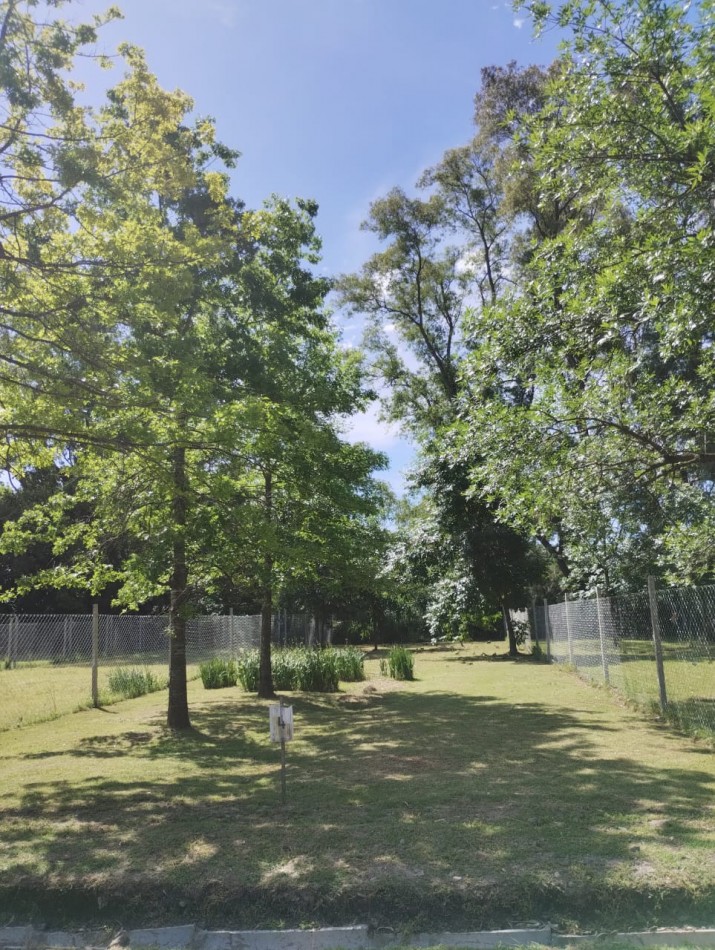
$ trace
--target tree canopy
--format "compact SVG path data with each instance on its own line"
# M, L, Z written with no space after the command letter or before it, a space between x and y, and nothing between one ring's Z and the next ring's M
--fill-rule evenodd
M560 57L548 67L507 65L485 68L475 102L476 133L469 143L452 149L417 182L424 195L415 198L399 188L374 204L368 224L389 246L341 284L347 304L368 317L366 343L389 391L384 410L418 440L421 457L413 483L429 497L427 523L440 521L451 552L482 550L481 563L498 564L516 591L529 584L529 544L538 543L570 587L632 588L652 572L679 583L697 581L713 574L713 378L712 265L713 3L685 6L660 0L613 4L604 0L576 0L562 3L523 2L538 30L556 23L566 34ZM472 581L482 594L498 588L484 571L471 570ZM456 563L437 572L442 591L448 577L462 577Z

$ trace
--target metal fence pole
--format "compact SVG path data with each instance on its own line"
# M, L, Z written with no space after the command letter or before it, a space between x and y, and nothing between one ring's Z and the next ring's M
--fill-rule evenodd
M17 659L19 632L19 618L15 615L11 615L10 620L8 634L8 664L9 668L17 668Z
M569 663L574 666L574 659L572 637L569 619L568 604L568 593L566 593L564 597L565 613L565 617L567 634L569 657Z
M659 690L659 699L661 711L665 713L667 709L667 698L662 647L655 581L654 576L648 576L648 591L652 632L654 647L657 671Z
M230 644L230 657L233 658L235 654L235 650L234 627L234 608L230 606L229 611L229 622Z
M544 624L546 648L547 662L551 663L551 641L549 617L549 611L548 602L546 598L543 599L544 615Z
M539 637L538 626L536 600L535 596L532 595L531 600L531 615L533 619L534 640L537 647L539 646Z
M605 684L608 685L610 681L609 676L609 667L606 653L605 636L603 626L600 591L598 587L596 589L596 604L598 624L600 644L603 674Z
M94 707L99 707L98 674L99 652L99 604L93 604L92 621L92 702Z

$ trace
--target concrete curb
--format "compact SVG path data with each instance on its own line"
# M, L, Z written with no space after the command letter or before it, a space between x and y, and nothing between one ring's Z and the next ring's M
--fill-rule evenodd
M436 946L470 948L475 950L536 944L559 947L580 943L617 942L637 947L674 946L715 947L715 929L674 929L632 933L588 935L566 935L553 933L552 927L459 933L428 933L406 936L390 932L372 931L366 926L339 927L309 930L237 931L204 931L192 925L143 929L124 932L112 945L114 950L141 948L159 948L163 950L380 950L406 945L416 948ZM0 950L82 950L107 947L111 940L106 931L67 932L38 930L31 926L0 927Z
M604 934L587 936L583 935L553 935L552 946L562 947L585 942L597 943L602 941L621 942L636 947L669 946L676 946L715 947L715 929L663 929L654 931Z

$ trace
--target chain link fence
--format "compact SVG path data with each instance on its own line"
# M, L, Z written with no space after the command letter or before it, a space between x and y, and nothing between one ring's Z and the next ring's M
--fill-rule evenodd
M135 616L129 615L98 615L95 628L92 615L0 615L0 731L52 718L93 705L93 670L96 664L97 694L102 705L122 697L116 692L116 670L137 670L150 675L157 684L165 685L168 678L169 640L168 618L164 615ZM261 615L228 615L198 616L187 621L187 672L190 679L198 676L199 663L214 657L234 657L239 651L259 647ZM273 640L280 645L310 642L314 625L309 618L280 611L273 619Z
M634 703L660 712L678 727L694 735L715 737L715 586L656 590L653 584L649 590L635 594L606 597L595 594L566 595L563 602L540 605L534 602L530 611L531 636L550 661L572 666L585 678L614 688Z

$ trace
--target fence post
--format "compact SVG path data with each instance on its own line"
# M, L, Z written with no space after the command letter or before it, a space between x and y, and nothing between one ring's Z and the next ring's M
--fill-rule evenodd
M548 602L546 598L543 599L544 617L544 626L547 658L547 662L551 663L551 641L549 617L549 611Z
M566 593L564 597L565 615L567 635L569 656L569 664L574 665L573 647L571 629L569 620L568 603L568 593Z
M99 650L99 605L94 603L92 613L92 701L94 708L99 707L98 674Z
M230 645L230 657L234 657L235 653L235 649L234 645L235 641L234 634L234 608L230 606L229 611L229 623Z
M601 651L602 667L605 685L609 685L609 670L605 646L605 637L602 620L600 591L598 587L596 589L596 601L598 625Z
M667 699L662 647L655 582L654 576L648 576L648 588L651 622L659 689L659 699L661 712L665 713L667 709Z
M538 623L536 609L536 599L534 595L532 595L531 600L531 615L533 619L534 640L537 647L539 646L539 642Z
M17 644L19 632L18 627L18 616L14 614L10 616L8 632L8 667L14 669L17 665Z

